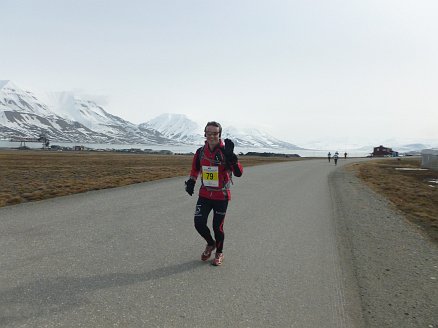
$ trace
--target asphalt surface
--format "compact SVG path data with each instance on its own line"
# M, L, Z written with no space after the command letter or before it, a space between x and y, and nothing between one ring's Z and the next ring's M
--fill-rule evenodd
M329 184L329 178L345 161L340 161L338 168L324 160L310 160L245 168L243 177L235 179L225 224L224 264L219 268L199 260L205 244L193 228L193 215L196 199L184 193L182 177L112 189L86 193L0 209L0 326L9 327L291 327L364 327L362 295L356 280L357 266L351 259L340 236L343 232L338 221L344 201Z

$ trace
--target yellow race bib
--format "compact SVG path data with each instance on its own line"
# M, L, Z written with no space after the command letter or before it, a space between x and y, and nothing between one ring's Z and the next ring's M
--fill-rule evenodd
M219 173L218 166L202 166L202 174L203 182L204 186L211 187L219 187Z

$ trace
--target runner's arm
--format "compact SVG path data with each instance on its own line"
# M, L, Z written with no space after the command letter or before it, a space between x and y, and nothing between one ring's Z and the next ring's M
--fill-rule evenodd
M192 165L189 178L195 181L196 181L200 172L200 164L199 155L199 151L197 151L194 156L192 161Z
M241 164L238 160L237 155L233 154L232 159L230 162L230 166L234 176L238 177L242 176L243 172L243 168Z

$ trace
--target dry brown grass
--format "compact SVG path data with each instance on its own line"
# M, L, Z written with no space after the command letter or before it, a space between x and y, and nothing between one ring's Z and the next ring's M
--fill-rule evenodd
M438 184L428 182L438 178L438 171L429 170L423 171L414 170L410 171L400 170L396 170L396 168L420 168L421 160L418 158L392 158L388 159L376 160L363 163L357 163L350 166L362 180L374 190L383 195L388 199L399 209L403 212L410 221L422 227L433 240L438 241Z
M0 152L0 207L15 204L94 190L110 188L177 176L188 176L193 156L185 155L167 155L129 154L109 152L62 152L40 151L24 151L6 150ZM244 156L240 158L243 167L282 161L298 160L301 158L288 158L276 157L275 158Z

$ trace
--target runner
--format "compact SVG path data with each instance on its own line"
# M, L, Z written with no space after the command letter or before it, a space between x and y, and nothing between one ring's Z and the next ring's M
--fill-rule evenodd
M216 249L215 257L211 263L216 266L222 265L224 257L223 253L224 233L223 227L228 203L231 199L230 186L232 183L231 177L233 173L237 177L241 176L243 172L243 168L234 152L234 143L229 139L225 139L223 143L221 138L222 128L218 122L208 122L204 130L206 139L205 145L197 150L194 156L189 179L185 183L187 192L191 197L194 192L194 187L199 174L201 174L201 186L199 192L199 197L196 206L194 218L194 225L199 234L206 240L207 244L204 251L201 256L201 261L207 261L210 257L213 251ZM215 241L212 236L210 230L207 226L207 218L212 209L213 211L213 228Z
M330 164L331 158L331 154L329 151L327 157L328 155L328 161Z
M335 165L337 165L337 162L339 157L339 153L336 151L334 156L333 157Z

